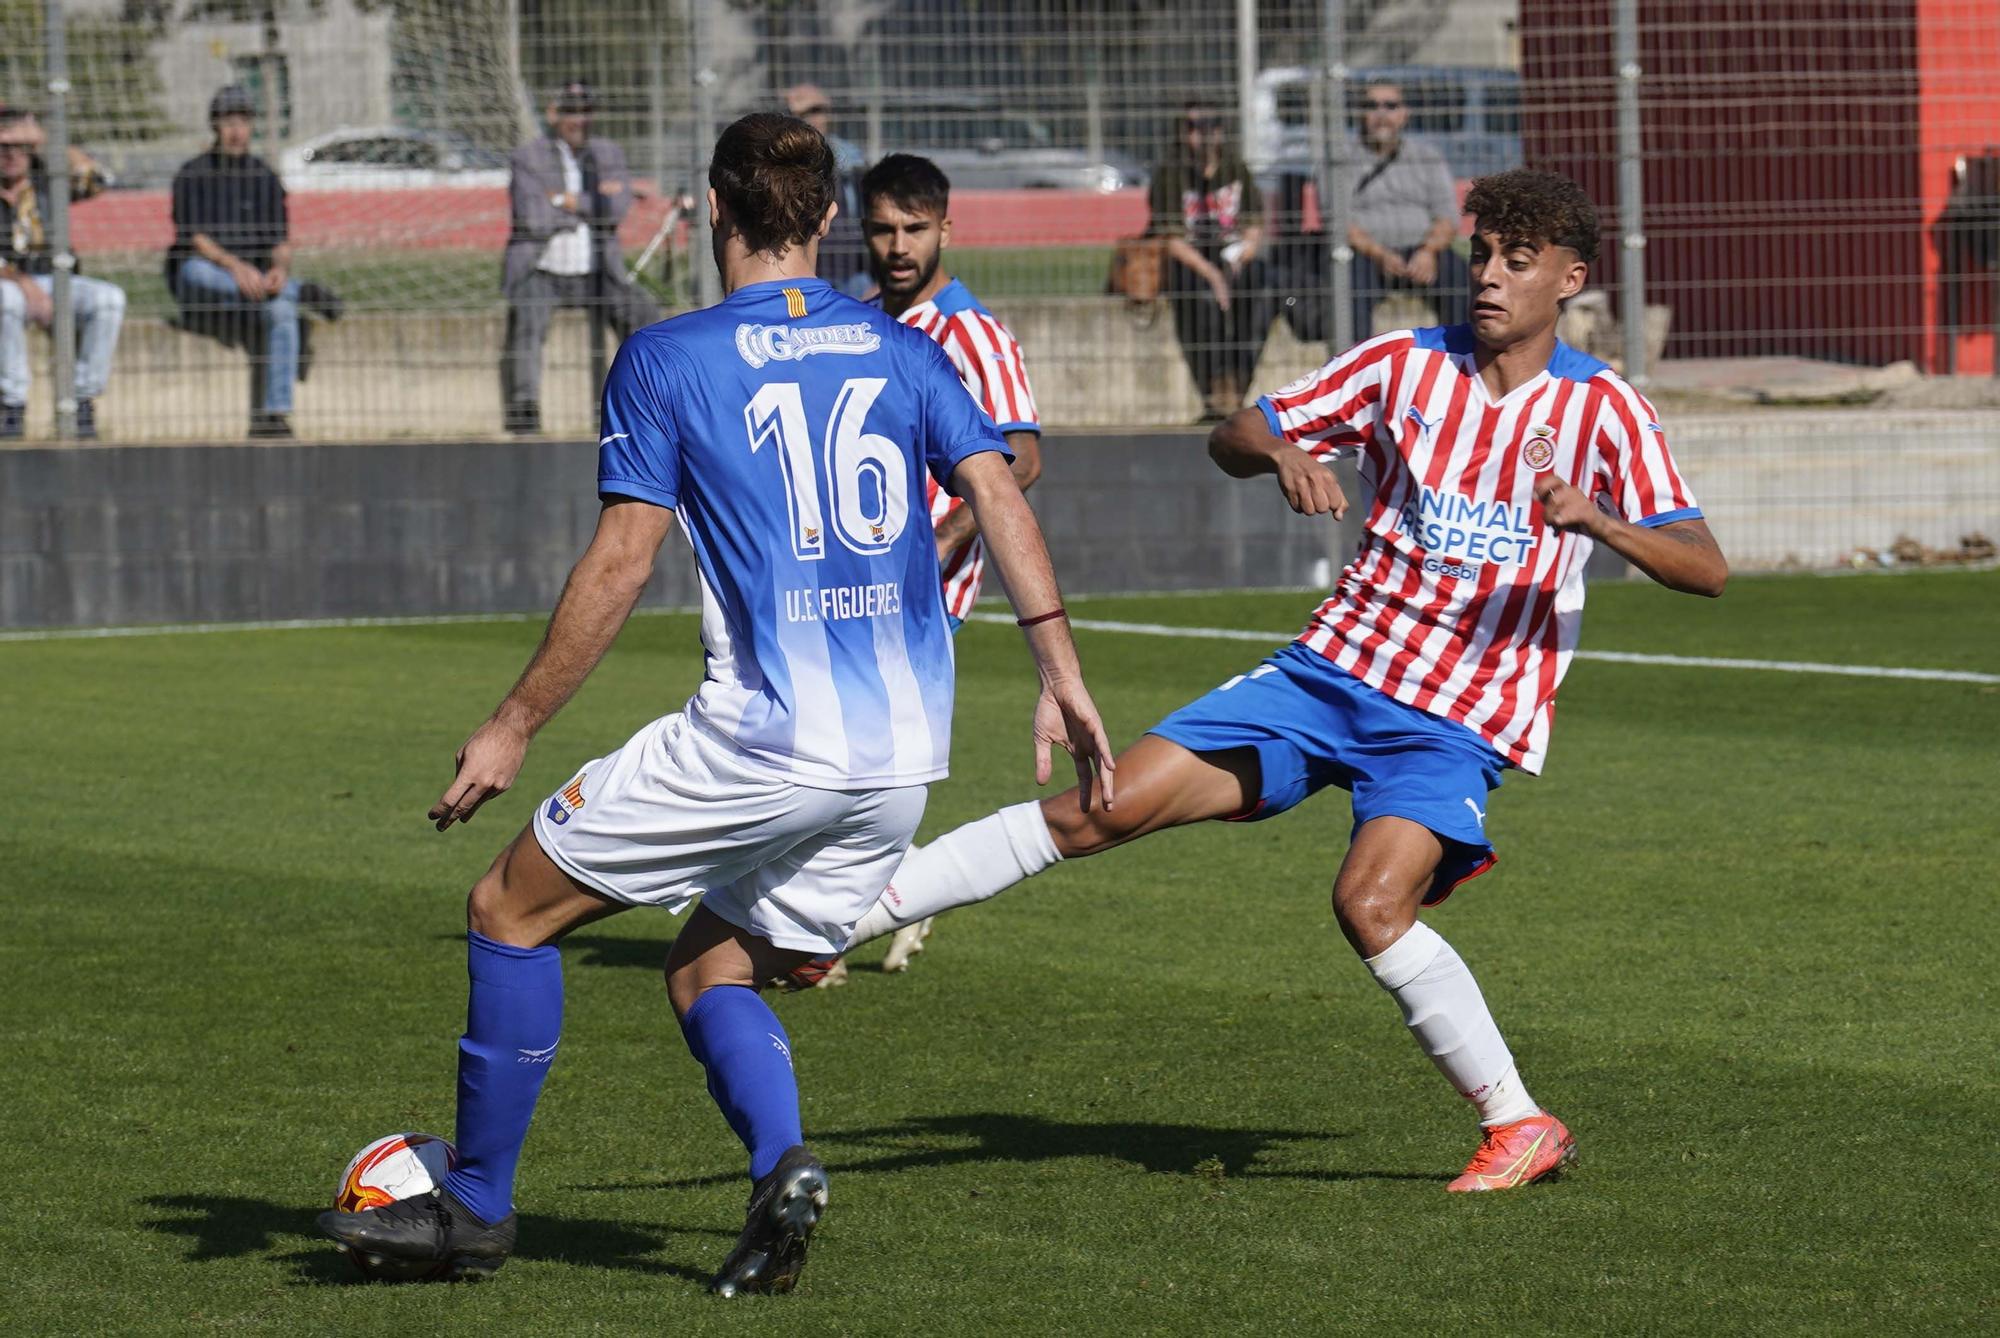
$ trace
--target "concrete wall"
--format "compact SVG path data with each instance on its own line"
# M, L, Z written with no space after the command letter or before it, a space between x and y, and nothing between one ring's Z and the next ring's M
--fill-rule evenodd
M506 314L498 305L485 311L353 312L336 325L313 324L314 363L308 380L297 387L292 423L301 439L342 442L500 435L502 428L498 367ZM1202 407L1167 318L1130 317L1119 300L1084 298L1016 302L1000 309L1026 349L1043 421L1064 428L1193 423ZM100 432L106 440L125 442L211 442L240 437L248 426L249 362L243 353L173 328L157 318L132 317L124 324L107 393L97 405ZM593 433L598 405L590 375L587 322L579 312L557 314L544 354L543 424L551 434L581 437ZM1281 385L1324 361L1322 345L1299 345L1279 323L1265 353L1257 385ZM48 343L38 330L30 338L35 380L30 400L29 433L35 439L53 438L53 409L47 388Z
M595 450L584 443L532 442L503 444L39 449L0 452L0 626L19 627L535 610L550 607L595 524ZM1273 488L1230 487L1216 476L1196 432L1164 436L1067 437L1048 443L1045 482L1034 492L1069 591L1301 585L1324 573L1330 527L1292 515ZM654 605L687 605L697 600L690 553L679 539L671 541L646 599Z
M1707 514L1708 522L1738 570L1841 566L1858 548L1885 549L1904 535L1935 549L1956 550L1962 538L1975 533L2000 541L2000 413L1989 411L1887 411L1859 408L1672 417L1666 423L1676 458Z
M498 367L505 326L504 308L418 312L353 312L337 325L313 324L314 362L309 379L297 387L293 426L302 440L340 441L497 436L502 430ZM1193 423L1202 407L1165 313L1134 315L1117 299L1029 299L997 306L1029 353L1030 371L1044 423L1064 429ZM194 442L228 440L246 432L250 365L245 355L152 318L132 317L125 322L108 391L97 407L103 438L123 442ZM551 434L583 436L593 431L597 408L589 367L587 322L579 312L558 313L544 352L543 423ZM1280 321L1269 339L1255 384L1278 386L1324 363L1324 345L1298 343ZM35 381L30 400L29 437L52 439L54 414L47 390L48 342L38 330L29 336Z
M309 380L297 387L293 426L302 440L349 441L498 436L502 430L498 367L506 315L497 305L491 309L352 313L337 325L313 324L315 359ZM1030 372L1043 422L1058 429L1192 424L1203 407L1164 310L1134 313L1121 300L1091 297L1016 300L994 304L1028 353ZM245 355L145 317L125 322L108 391L97 407L100 432L107 441L226 441L245 433L248 420L249 363ZM552 434L582 437L593 432L597 409L589 365L587 323L580 312L558 313L544 353L543 424ZM1253 384L1277 387L1324 364L1325 345L1298 342L1281 320L1274 323ZM1562 330L1572 344L1600 353L1621 338L1605 307L1580 302ZM30 337L36 384L30 400L29 436L52 439L54 414L46 387L48 342L38 331ZM1377 330L1433 319L1425 306L1396 299L1378 306ZM1654 354L1665 337L1666 312L1658 312Z
M533 610L550 606L595 523L594 449L585 443L533 443L37 448L0 451L0 627ZM1970 532L2000 538L2000 413L1835 411L1697 418L1675 424L1675 450L1736 569L1837 565L1859 548L1885 549L1901 535L1947 550ZM1067 588L1076 592L1321 585L1354 538L1292 515L1269 483L1233 483L1215 474L1196 430L1133 434L1054 433L1045 448L1046 478L1033 494ZM685 548L675 540L647 597L656 604L686 605L696 598ZM1618 573L1617 562L1593 566L1593 577Z

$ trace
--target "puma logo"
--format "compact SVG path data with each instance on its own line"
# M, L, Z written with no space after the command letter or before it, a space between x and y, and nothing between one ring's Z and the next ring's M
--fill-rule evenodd
M1417 423L1422 431L1426 434L1436 428L1441 419L1434 421L1427 421L1415 406L1410 406L1406 412L1406 418L1413 420Z
M1485 813L1469 798L1465 798L1461 801L1470 809L1483 832Z

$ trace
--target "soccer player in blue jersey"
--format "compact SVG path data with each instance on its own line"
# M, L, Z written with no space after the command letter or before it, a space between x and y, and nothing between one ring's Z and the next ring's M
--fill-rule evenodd
M701 576L706 677L684 709L647 724L616 752L586 764L546 802L472 889L468 903L470 999L458 1066L458 1162L438 1190L374 1210L321 1215L322 1230L355 1250L388 1258L437 1261L450 1277L475 1278L495 1271L514 1247L513 1177L537 1097L559 1043L563 988L556 942L575 927L641 904L695 910L666 959L670 1000L713 1098L749 1152L752 1187L744 1231L710 1287L720 1295L790 1290L827 1199L825 1170L804 1146L788 1036L755 985L843 945L896 866L921 819L928 784L946 776L954 668L934 542L922 503L926 472L969 500L1025 627L1043 686L1033 725L1039 779L1047 780L1052 743L1072 753L1082 787L1111 795L1110 746L1083 683L1042 537L1010 473L1005 443L934 342L814 278L817 246L835 212L834 154L816 130L767 112L739 119L718 141L710 168L715 253L727 295L719 305L643 329L624 344L604 387L598 532L571 575L542 642L513 689L459 751L457 777L429 814L442 831L512 785L531 739L580 686L629 616L676 516L688 534Z

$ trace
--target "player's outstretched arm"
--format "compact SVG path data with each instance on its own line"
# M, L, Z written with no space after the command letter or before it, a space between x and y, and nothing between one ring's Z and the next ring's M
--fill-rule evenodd
M956 491L967 500L1023 627L1043 685L1034 720L1036 783L1046 785L1052 772L1051 745L1065 747L1076 764L1079 802L1088 812L1094 791L1101 788L1104 808L1113 806L1113 754L1097 711L1084 684L1067 618L1044 616L1062 609L1062 598L1038 522L1024 500L1004 457L989 451L969 456L956 467L951 480Z
M1275 474L1291 509L1303 515L1331 514L1336 520L1343 518L1349 504L1333 473L1306 451L1270 432L1260 408L1238 410L1215 428L1210 435L1208 447L1211 458L1223 472L1238 479Z
M1729 573L1727 560L1704 521L1694 518L1656 527L1639 526L1607 513L1582 491L1552 474L1536 480L1535 495L1549 524L1558 530L1581 533L1621 554L1657 583L1680 592L1718 597L1723 593Z
M428 814L442 832L455 821L468 822L479 806L511 787L532 738L572 697L619 634L650 577L659 548L672 524L672 511L637 500L619 500L604 506L591 544L571 572L543 638L514 687L458 751L455 780Z

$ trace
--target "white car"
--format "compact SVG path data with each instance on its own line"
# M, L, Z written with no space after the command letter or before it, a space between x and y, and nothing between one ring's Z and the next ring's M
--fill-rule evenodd
M456 187L506 187L510 179L507 155L479 146L459 136L402 127L343 129L323 134L287 149L281 156L279 170L288 191Z

